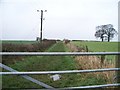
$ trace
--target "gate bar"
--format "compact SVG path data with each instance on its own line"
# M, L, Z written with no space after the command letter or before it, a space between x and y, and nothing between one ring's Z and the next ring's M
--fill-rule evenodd
M36 71L30 72L0 72L0 75L38 75L43 74L41 75L46 74L63 74L76 73L83 73L96 72L110 71L119 71L120 69L120 68L106 68L104 69L99 69L85 70L74 70L60 71L46 71L34 72Z
M73 90L78 89L76 90L82 89L86 89L99 88L110 87L116 87L116 90L120 85L120 83L116 83L118 84L109 84L99 85L87 86L74 87L62 88L59 89L62 90L60 89L65 90L71 90L72 89ZM114 90L115 88L112 89ZM117 88L117 86L118 86L118 87ZM108 89L109 89L110 88L108 88Z
M50 89L54 90L54 87L48 85L44 83L33 78L27 75L19 75L22 77L30 81L39 85L48 89ZM18 71L12 68L5 65L4 64L0 63L0 67L1 67L7 70L12 72L16 72L17 74Z
M73 55L77 56L86 55L120 55L120 52L0 52L0 55L7 56L16 56L14 55L23 56L62 56Z

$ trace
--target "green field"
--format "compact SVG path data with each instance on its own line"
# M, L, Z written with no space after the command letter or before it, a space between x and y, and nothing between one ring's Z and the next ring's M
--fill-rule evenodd
M80 47L83 47L87 46L89 51L94 52L118 52L120 47L119 44L120 46L120 42L96 42L92 41L94 42L90 41L72 41L72 43ZM114 56L110 55L112 56L107 56L106 59L110 60L114 60L115 58L115 56Z
M1 43L6 43L19 44L31 44L39 42L37 41L33 41L21 40L22 41L16 40L2 40Z
M75 42L71 42L77 45L78 46L88 46L89 51L100 52L118 52L118 47L120 43L119 41L119 43L117 42L99 42L85 41L80 42L78 41L73 41Z
M47 71L51 70L55 71L64 70L72 70L77 69L77 64L74 59L73 57L65 56L28 56L23 58L25 59L14 64L9 64L9 66L19 71ZM88 85L105 84L106 82L102 76L99 77L99 78L93 75L80 74L80 73L78 74L63 74L61 75L61 79L57 81L53 81L50 77L51 76L50 74L46 75L29 75L32 77L54 87L71 87ZM2 84L3 88L42 88L42 87L31 82L19 76L11 75L5 75L7 76L3 76L3 82ZM52 46L47 50L45 51L52 52L65 52L69 50L62 42L58 42L60 43L57 43Z

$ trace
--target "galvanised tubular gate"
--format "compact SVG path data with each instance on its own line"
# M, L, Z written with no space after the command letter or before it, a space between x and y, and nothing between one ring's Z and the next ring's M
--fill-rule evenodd
M68 56L73 55L77 56L86 55L120 55L120 52L0 52L0 55L6 56L10 56L8 55L12 56L16 55L15 56L17 55L18 56L66 56L70 55Z
M15 55L20 56L72 56L70 55L79 56L86 56L84 55L88 56L91 55L89 56L94 55L120 55L120 52L0 52L0 56L17 56ZM120 68L103 68L105 69L100 69L84 70L75 70L59 71L48 71L34 72L35 71L31 72L0 72L0 75L10 75L8 74L15 75L30 75L28 74L33 75L35 75L40 74L38 75L43 74L59 74L74 73L83 73L96 72L111 71L120 71ZM74 87L60 88L63 89L76 89L91 88L98 88L116 86L120 86L120 83L116 83L114 84L106 84L102 85L86 86Z
M60 71L48 71L34 72L35 71L29 72L0 72L0 75L12 75L10 74L15 75L39 75L42 74L40 75L49 74L64 74L77 73L83 73L96 72L110 71L116 71L120 70L120 68L108 68L110 69L106 68L104 69L99 69L85 70L74 70Z

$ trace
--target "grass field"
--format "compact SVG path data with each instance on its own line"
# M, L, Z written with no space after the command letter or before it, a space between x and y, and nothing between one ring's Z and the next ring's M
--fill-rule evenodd
M118 46L120 45L120 41L119 43L117 42L97 42L87 41L77 42L79 41L74 41L73 43L79 46L88 46L89 51L100 52L105 52L103 51L108 52L118 52Z
M19 71L38 71L59 70L72 70L77 69L76 65L77 63L75 62L73 57L65 56L30 56L32 57L28 56L22 61L17 62L14 64L8 65L11 67ZM101 75L99 78L93 75L79 74L67 74L61 75L61 79L57 81L53 81L50 77L51 75L49 74L47 75L30 75L33 77L38 80L43 81L45 83L54 87L62 87L79 86L90 85L103 84L107 82L102 77ZM35 88L42 88L42 87L26 80L19 76L7 75L8 76L3 76L3 88ZM69 50L62 42L55 44L47 50L45 51L52 52L65 52Z
M1 43L6 43L19 44L31 44L39 42L37 41L29 41L25 40L27 41L23 40L19 41L20 40L2 40Z
M89 51L96 52L118 52L120 47L120 42L99 42L85 41L73 41L72 43L78 46L83 47L87 46ZM110 60L114 60L115 58L115 56L111 55L112 56L107 56L106 59Z

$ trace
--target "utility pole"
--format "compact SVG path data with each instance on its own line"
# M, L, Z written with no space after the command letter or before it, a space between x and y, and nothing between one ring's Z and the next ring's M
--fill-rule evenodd
M40 35L40 42L42 42L42 29L43 17L43 10L41 10L41 24Z
M43 19L43 10L41 10L41 22L40 35L40 42L42 42L42 31ZM37 10L37 12L40 12L40 10ZM47 10L44 11L47 12Z

